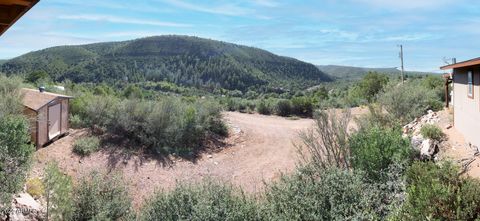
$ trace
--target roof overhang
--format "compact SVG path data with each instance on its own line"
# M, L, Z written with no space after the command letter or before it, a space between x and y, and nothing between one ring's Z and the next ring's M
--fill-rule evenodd
M444 66L440 67L441 70L445 70L458 68L467 67L471 66L480 65L480 57L478 58L477 58L461 62Z
M7 31L8 27L9 28L21 17L36 4L40 0L0 0L0 36Z

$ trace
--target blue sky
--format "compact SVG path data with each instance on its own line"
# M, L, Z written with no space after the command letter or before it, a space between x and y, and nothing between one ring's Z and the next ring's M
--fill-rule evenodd
M329 64L374 67L399 67L398 44L404 44L405 64L407 70L438 71L438 67L444 64L443 58L456 57L459 61L479 56L480 18L480 2L472 0L323 0L311 1L249 0L243 1L145 0L42 0L37 5L0 38L0 59L12 58L27 52L53 46L91 43L96 42L126 40L149 36L167 34L191 35L262 48L277 54L292 57L315 64Z

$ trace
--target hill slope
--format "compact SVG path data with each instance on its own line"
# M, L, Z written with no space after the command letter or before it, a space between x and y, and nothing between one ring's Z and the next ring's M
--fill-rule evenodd
M218 87L243 90L250 88L284 87L289 88L293 87L304 88L325 81L331 81L330 77L319 70L313 65L291 58L278 56L264 50L217 41L187 36L158 36L120 42L113 42L74 46L59 46L29 53L13 59L0 66L0 70L8 74L27 74L31 72L41 70L45 71L54 79L59 81L69 79L75 82L114 82L127 79L131 82L136 82L148 80L155 81L165 80L182 85L213 88Z
M343 79L348 80L356 80L360 79L369 72L373 72L384 73L384 74L400 76L400 70L393 68L373 68L355 67L349 66L327 65L317 65L317 68L323 72L339 80ZM433 73L427 73L412 71L406 71L407 75L430 74L435 74Z

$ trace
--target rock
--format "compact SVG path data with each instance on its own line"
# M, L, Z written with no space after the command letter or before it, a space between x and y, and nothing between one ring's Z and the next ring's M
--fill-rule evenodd
M448 129L452 128L452 125L450 124L448 125L444 128Z
M218 165L218 162L214 162L215 165Z
M413 148L419 151L421 150L422 142L423 144L424 139L422 135L416 135L411 138L411 144Z
M214 156L210 155L207 155L207 158L212 158Z
M44 209L32 196L27 193L20 193L19 197L15 197L12 203L12 206L9 214L10 220L18 221L31 220L45 220L45 213Z
M40 210L41 206L34 198L27 193L21 193L18 198L15 198L16 204L22 206L22 207L26 207L35 210Z
M420 152L420 157L423 159L434 159L434 155L437 153L438 149L438 142L430 139L427 139L422 142Z

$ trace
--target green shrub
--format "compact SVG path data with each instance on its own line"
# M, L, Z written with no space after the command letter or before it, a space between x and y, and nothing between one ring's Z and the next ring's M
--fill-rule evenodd
M405 161L410 161L412 156L412 149L408 140L403 138L400 130L397 129L384 128L377 126L366 128L361 128L357 133L353 134L349 140L349 145L351 153L351 161L353 168L364 171L369 179L375 180L379 180L383 170L387 169L392 164L397 163L401 163Z
M33 145L29 144L30 140L29 125L26 119L21 116L8 115L4 117L0 117L0 197L0 209L2 206L2 202L9 202L13 194L20 190L24 183L30 164L34 149Z
M70 115L69 119L70 123L70 127L76 129L81 128L85 126L85 124L79 115Z
M83 137L78 139L77 139L73 145L73 152L81 156L87 156L99 150L100 144L100 139L96 137Z
M421 128L420 132L423 137L431 139L440 141L445 135L442 130L438 126L431 124L426 124Z
M216 103L207 99L195 100L183 100L178 98L168 97L164 97L150 101L134 99L126 99L122 100L110 97L86 95L80 98L72 109L76 109L72 114L78 114L87 125L91 126L96 125L106 129L108 133L118 135L145 147L153 154L165 154L176 153L181 155L190 156L200 150L204 141L208 134L212 133L224 136L228 134L228 131L222 120L220 106Z
M276 105L276 112L279 116L283 116L284 117L289 116L292 112L292 106L290 101L288 100L279 100Z
M126 186L119 175L111 176L105 176L98 173L92 173L89 177L84 177L74 189L74 206L75 210L73 214L73 220L134 220L134 213L132 209L131 202Z
M0 119L8 115L12 115L21 114L22 112L21 98L22 96L20 92L20 88L22 80L19 78L15 78L7 77L1 74L0 75Z
M307 97L295 97L291 99L291 110L292 114L294 114L300 116L308 117L312 117L313 111L313 100Z
M332 167L324 169L315 168L315 169L306 168L291 176L285 176L278 182L270 185L266 192L265 213L269 220L377 220L379 215L375 212L377 200L375 197L376 192L375 187L363 181L361 176L353 173L353 172Z
M43 184L45 188L45 195L47 214L47 220L71 220L73 213L74 208L73 205L73 190L71 177L61 172L56 163L49 163L45 169L45 176Z
M384 87L386 86L389 81L389 79L387 75L374 72L370 72L362 78L353 88L351 92L355 95L352 95L361 99L365 99L366 101L371 102L375 100L377 94L383 91Z
M272 114L272 112L271 108L268 103L264 100L262 100L258 103L257 108L257 112L264 115L268 115Z
M141 220L156 220L199 220L259 220L259 213L255 202L247 198L242 192L238 192L231 187L210 181L204 183L195 185L179 185L173 191L156 193L150 200L146 202L141 214Z
M407 193L405 202L400 210L393 220L477 220L480 216L480 182L472 178L460 176L458 168L447 162L442 165L437 165L430 162L415 162L407 171Z
M423 115L429 109L436 111L442 108L442 103L434 91L423 86L420 81L411 81L401 85L390 84L387 91L380 96L379 101L385 108L388 112L401 121L401 123L407 123L415 118Z
M27 180L26 185L26 190L30 195L36 199L37 199L44 195L45 191L44 184L43 186L42 180L41 180L37 177L38 178L34 178Z

